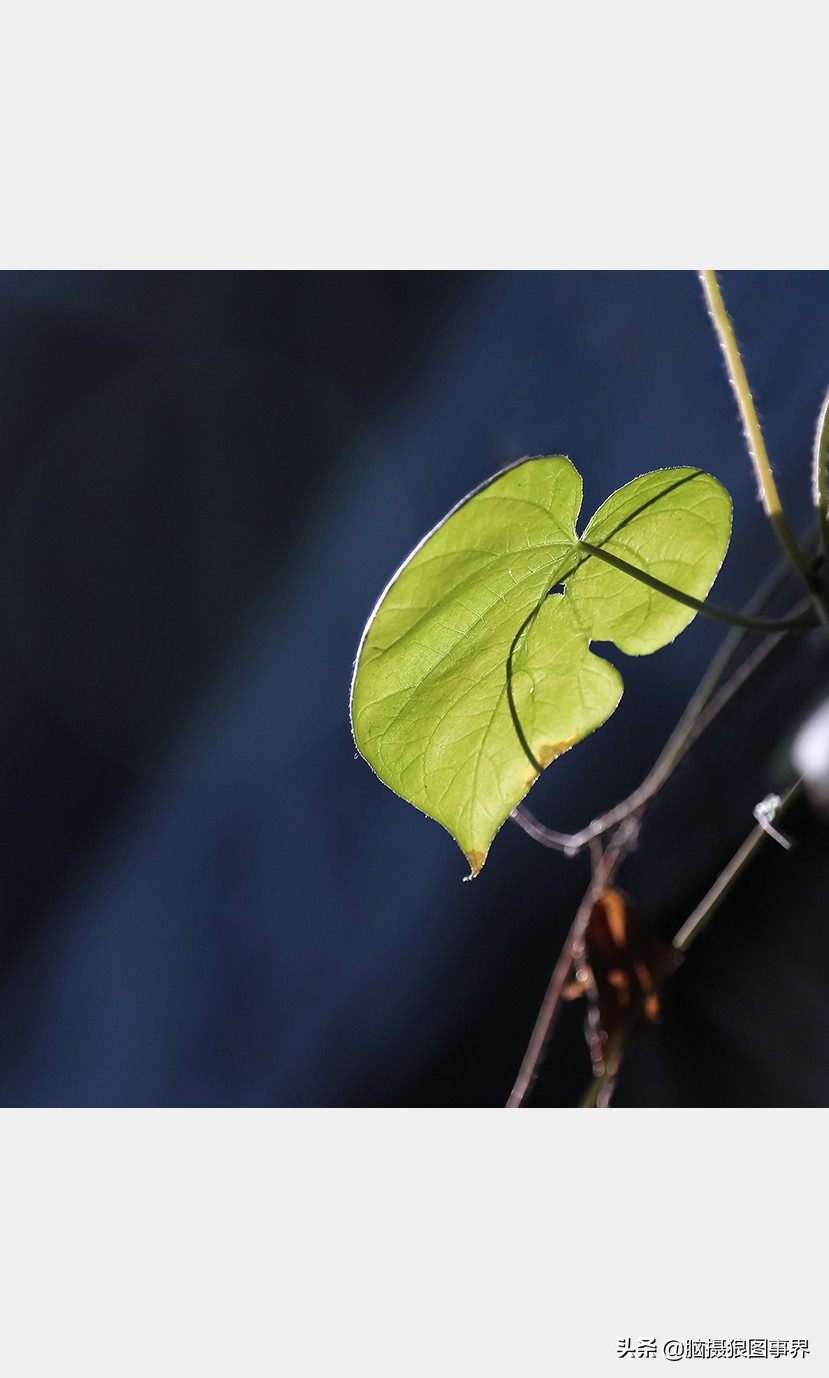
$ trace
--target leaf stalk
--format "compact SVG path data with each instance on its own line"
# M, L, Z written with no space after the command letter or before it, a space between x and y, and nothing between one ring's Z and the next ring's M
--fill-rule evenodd
M647 573L601 547L581 539L579 545L584 551L660 593L712 619L734 627L770 632L802 630L816 625L816 615L810 611L792 618L774 619L755 618L693 597Z

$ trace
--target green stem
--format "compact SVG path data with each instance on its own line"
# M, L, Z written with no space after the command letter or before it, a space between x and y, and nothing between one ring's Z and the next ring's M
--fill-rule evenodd
M747 444L757 480L761 502L774 527L778 539L793 567L801 574L810 590L814 589L814 574L785 517L768 457L765 444L734 331L724 303L715 271L703 270L699 274L705 295L709 313L725 359L728 377L740 412Z
M607 1073L603 1073L600 1075L594 1076L587 1090L579 1104L578 1108L596 1108L599 1096L609 1077Z
M799 630L815 625L816 619L811 612L794 618L774 619L753 618L732 610L722 608L715 604L697 599L669 585L613 554L603 547L581 540L578 545L590 554L654 590L710 618L734 627L765 631L780 631Z

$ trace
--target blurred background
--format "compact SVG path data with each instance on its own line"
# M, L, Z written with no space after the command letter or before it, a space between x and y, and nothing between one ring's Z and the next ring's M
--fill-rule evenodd
M759 506L734 406L694 273L668 273L0 273L0 810L0 1101L6 1105L501 1105L507 1099L558 951L589 877L587 861L549 853L507 823L475 883L450 836L388 791L356 755L347 719L350 673L362 627L381 589L413 545L468 490L523 454L567 453L585 477L585 519L613 489L652 467L695 464L719 477L735 499L734 540L713 597L738 607L779 560ZM793 1105L829 1103L829 937L825 824L803 803L785 821L795 852L770 844L673 980L663 1021L633 1045L615 1097L619 1105ZM788 740L829 679L819 633L788 643L718 720L654 806L620 881L652 926L671 937L752 826L754 803L789 782ZM808 531L813 428L829 377L829 273L722 273L783 497L797 530ZM672 647L638 661L610 652L627 686L609 724L546 771L527 803L551 827L576 830L635 787L655 758L723 635L700 618ZM576 1105L590 1080L581 1008L573 1003L560 1021L532 1099L534 1105Z

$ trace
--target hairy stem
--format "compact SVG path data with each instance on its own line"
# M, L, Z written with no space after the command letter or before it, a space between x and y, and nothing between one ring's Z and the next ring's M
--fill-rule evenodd
M814 588L814 576L810 566L791 529L783 511L733 327L724 304L716 273L710 270L703 270L699 273L712 323L725 359L727 374L739 409L747 445L757 479L760 499L776 533L778 539L792 565L801 575L810 589Z
M813 454L813 502L818 514L824 560L824 580L829 572L829 517L827 493L827 450L829 446L829 390L823 400L816 430Z

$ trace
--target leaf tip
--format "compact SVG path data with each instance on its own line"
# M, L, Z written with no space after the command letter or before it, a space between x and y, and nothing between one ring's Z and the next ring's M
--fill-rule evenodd
M471 871L469 876L464 877L464 881L468 881L474 879L480 872L486 860L487 853L473 850L464 853L470 864Z

